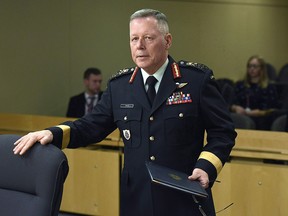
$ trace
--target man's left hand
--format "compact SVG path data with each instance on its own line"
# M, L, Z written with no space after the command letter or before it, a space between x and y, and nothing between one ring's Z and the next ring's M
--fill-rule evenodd
M188 179L192 180L196 180L200 182L201 186L206 189L207 188L209 187L209 179L208 175L204 170L197 168L195 168L192 173L193 174L189 176Z

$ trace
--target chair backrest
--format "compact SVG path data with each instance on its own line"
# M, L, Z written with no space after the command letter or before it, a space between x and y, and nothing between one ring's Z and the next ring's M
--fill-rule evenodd
M284 65L283 66L280 70L277 78L277 79L279 83L286 83L287 85L288 81L288 63Z
M277 75L275 67L271 64L270 63L266 63L267 74L269 79L269 80L274 81L278 80L277 79Z
M249 117L248 116L234 113L231 113L231 117L235 125L235 128L244 129L255 129L256 127L255 122Z
M0 135L0 201L0 215L11 216L57 216L59 211L62 198L63 186L65 180L68 173L68 163L65 154L58 148L52 145L46 145L44 146L39 143L37 143L27 152L22 156L18 155L14 155L13 150L14 146L13 143L21 137L17 135Z
M229 109L232 104L233 104L235 98L234 85L235 85L234 81L228 78L219 78L221 79L216 79L216 81L219 87L220 91L228 106Z
M221 90L221 88L225 85L223 84L227 84L233 87L234 87L235 83L232 79L226 78L220 78L216 79L216 81L218 84Z
M271 126L271 130L274 131L286 131L287 117L287 115L282 115L280 116L274 120Z

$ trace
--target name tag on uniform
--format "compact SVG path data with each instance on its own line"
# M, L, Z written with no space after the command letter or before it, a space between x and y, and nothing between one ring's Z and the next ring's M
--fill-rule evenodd
M130 109L134 108L134 104L120 104L120 108L126 109Z

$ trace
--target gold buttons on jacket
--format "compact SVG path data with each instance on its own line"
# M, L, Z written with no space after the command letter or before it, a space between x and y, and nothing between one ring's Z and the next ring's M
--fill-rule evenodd
M150 136L149 139L150 141L154 141L155 140L154 136Z
M154 117L152 116L150 116L149 120L152 121L154 120Z
M156 157L155 159L155 156L151 156L150 159L151 161L155 161Z
M179 113L179 117L181 118L185 115L183 113Z
M127 121L128 117L126 116L125 115L124 120Z

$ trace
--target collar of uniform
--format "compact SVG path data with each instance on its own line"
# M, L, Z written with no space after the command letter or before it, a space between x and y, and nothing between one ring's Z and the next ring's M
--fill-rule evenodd
M155 87L156 93L158 91L162 78L167 67L169 62L168 57L165 62L153 75L158 81L155 85ZM148 86L149 85L145 85L147 79L150 75L143 69L141 67L142 78L143 76L143 82L146 90L147 92Z

